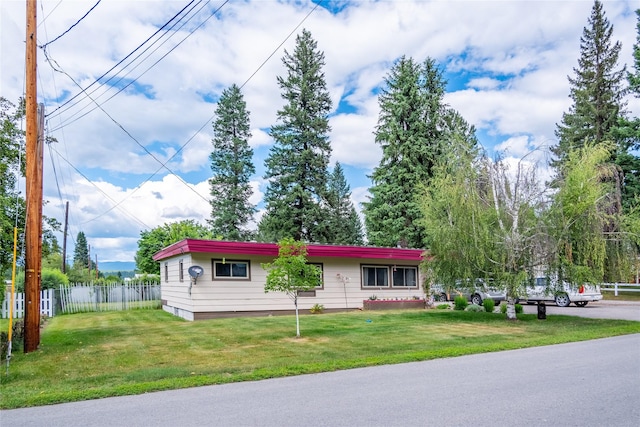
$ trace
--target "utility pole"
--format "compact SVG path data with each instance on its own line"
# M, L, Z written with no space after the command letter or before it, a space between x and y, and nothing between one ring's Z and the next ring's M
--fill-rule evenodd
M40 294L41 272L42 234L42 158L44 129L39 129L44 114L43 107L39 118L37 100L37 0L26 0L26 49L25 53L26 65L26 98L25 102L26 128L26 215L25 238L25 287L24 352L28 353L38 349L40 342Z
M66 274L66 253L67 241L68 219L69 203L67 200L66 204L65 213L65 221L64 226L62 256L62 272Z

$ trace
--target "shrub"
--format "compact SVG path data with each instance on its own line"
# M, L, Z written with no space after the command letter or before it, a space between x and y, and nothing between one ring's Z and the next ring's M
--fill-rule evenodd
M454 302L454 310L458 310L462 311L463 310L468 306L468 302L466 298L462 296L459 295L455 297Z
M491 313L494 311L495 305L495 301L491 299L484 299L483 302L483 306L485 311Z
M523 306L520 304L515 304L515 310L516 314L519 314L523 312ZM506 314L507 305L506 303L502 303L500 306L500 311L502 314Z
M41 290L50 289L55 289L62 285L68 285L69 281L67 276L61 271L59 269L43 268L41 274Z
M464 311L473 312L484 312L485 310L483 307L476 304L469 304L464 310Z
M436 306L436 309L450 309L450 305L448 304L440 304Z
M323 312L324 308L325 307L321 304L316 304L310 308L310 312L314 314L318 314Z

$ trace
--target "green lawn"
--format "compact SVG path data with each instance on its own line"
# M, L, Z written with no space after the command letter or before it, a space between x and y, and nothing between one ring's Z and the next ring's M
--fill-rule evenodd
M237 318L187 322L159 310L136 310L129 311L90 313L57 316L48 320L42 330L40 350L32 353L14 352L7 376L5 362L0 375L1 394L0 408L15 408L194 386L260 379L384 364L397 363L560 343L640 332L640 322L581 318L564 316L549 316L542 322L533 315L519 315L519 321L509 322L500 314L457 312L449 310L413 310L386 312L358 312L301 316L301 338L295 339L295 318L291 316ZM6 332L7 321L3 320L0 325Z

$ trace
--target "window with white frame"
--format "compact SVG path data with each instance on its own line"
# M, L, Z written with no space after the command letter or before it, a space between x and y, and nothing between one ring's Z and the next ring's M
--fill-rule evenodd
M213 266L213 280L222 279L226 280L230 279L235 280L250 280L250 265L249 261L230 260L223 259L219 260L212 260Z
M164 281L167 282L169 281L168 264L168 262L165 262L164 265Z
M182 282L184 281L184 263L182 259L180 259L179 262L179 281Z

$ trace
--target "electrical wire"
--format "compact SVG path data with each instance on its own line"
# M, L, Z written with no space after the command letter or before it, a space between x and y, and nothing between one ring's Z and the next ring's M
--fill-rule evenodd
M157 47L146 55L147 56L124 75L120 77L114 82L107 86L107 83L114 79L130 65L144 54L167 34L166 32L127 64L115 74L104 82L98 87L89 92L90 95L106 87L104 92L94 97L94 103L96 101L115 87L127 76L141 65L147 59L161 47L165 44L195 16L195 14L182 24L177 30L173 32ZM117 95L127 89L156 65L190 36L191 32L186 37L167 52L160 58L140 74L118 90L111 96L99 105L105 104ZM55 131L61 127L66 126L84 117L99 107L95 106L85 113L77 117L84 110L95 104L89 103L74 113L63 122L62 121L59 127L51 131ZM85 97L77 102L61 110L58 115L73 108L88 98ZM175 26L183 19L181 18L168 30L174 30ZM196 14L206 6L207 2L196 12ZM103 75L104 77L109 71Z
M87 12L75 23L65 31L53 40L39 47L44 49L45 48L49 45L55 42L65 35L70 31L77 25L93 11L98 5L101 1L102 0L98 0L91 9Z
M120 206L120 203L117 202L107 194L69 161L63 156L54 148L51 148L56 154L70 166L80 175L92 185L109 200L115 204L118 209L130 218L135 221L145 229L150 229L150 227L141 220ZM104 213L90 220L84 222L79 225L85 224L94 220L104 215Z
M215 114L208 119L174 154L164 162L162 162L150 152L129 132L116 120L102 108L102 104L98 104L70 75L60 68L58 64L50 58L49 58L45 50L45 56L53 69L66 75L80 88L81 92L73 98L78 96L82 93L93 102L96 106L92 111L99 108L123 131L152 157L160 164L159 168L144 181L140 184L126 197L119 202L109 198L115 205L107 211L87 222L92 221L102 216L117 207L146 183L150 181L160 170L165 169L177 178L192 191L202 199L208 203L210 201L199 193L174 172L166 165L177 156L215 117ZM252 78L256 75L295 32L325 0L313 4L315 5L285 38L244 82L240 87L240 89L247 85ZM201 27L225 5L229 1L227 0L220 6L205 20L192 30L189 34L145 71L145 73L159 62L181 44L197 30ZM85 176L58 152L54 149L56 153L74 168L79 173L90 182L92 182ZM88 88L97 82L116 67L114 66L93 83ZM130 54L126 56L128 57L142 46L142 45L152 38L150 37ZM127 87L134 83L135 79L124 88L118 91L118 94ZM61 126L53 130L58 130L65 126ZM187 6L180 11L185 10ZM171 19L173 20L178 14ZM114 94L109 100L113 98Z
M309 17L318 7L327 0L322 0L315 4L315 5L309 12L298 24L258 67L240 86L239 89L242 89L264 66L286 42L295 32ZM174 155L167 160L167 162L171 161L176 156L207 126L212 122L216 115L214 113L174 154Z
M195 0L192 0L172 17L149 37L123 58L116 64L104 73L88 86L79 92L74 96L53 110L49 115L53 116L56 112L64 107L82 94L86 93L86 90L99 83L104 78L144 46L158 34L165 30L173 21L177 19L193 4ZM104 84L108 83L112 79L117 75L117 72L114 76L107 80ZM194 9L192 8L186 12L189 13ZM174 25L169 27L169 30L173 29ZM194 7L201 3L199 0ZM205 6L210 2L208 0L205 4ZM162 38L166 32L161 36ZM178 22L182 19L181 17Z

